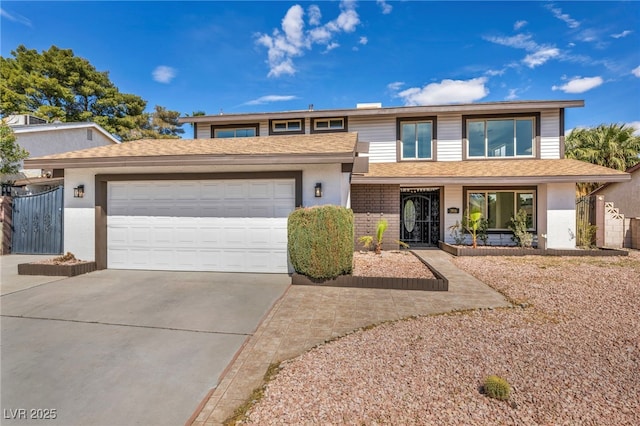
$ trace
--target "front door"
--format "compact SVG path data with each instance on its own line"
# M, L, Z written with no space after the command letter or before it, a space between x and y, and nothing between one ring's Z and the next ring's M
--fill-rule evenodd
M400 240L412 246L437 246L440 238L440 190L437 188L422 188L418 189L401 189L401 223Z

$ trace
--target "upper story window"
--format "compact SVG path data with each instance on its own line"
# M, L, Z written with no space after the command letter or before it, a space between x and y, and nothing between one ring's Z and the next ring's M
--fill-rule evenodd
M304 119L297 119L275 120L269 120L269 126L270 134L304 134Z
M312 133L321 132L332 132L347 131L347 117L332 117L330 118L318 118L312 119L311 130Z
M517 116L519 117L477 118L469 118L465 121L466 125L467 151L467 158L535 157L536 151L537 121L535 117Z
M406 119L398 120L398 139L400 142L400 160L434 160L435 118L422 119L410 120Z
M87 140L91 141L92 139L93 141L93 134L92 129L87 129Z
M233 138L250 137L254 137L259 135L258 130L258 124L250 124L248 125L225 125L217 126L213 125L211 129L211 138Z

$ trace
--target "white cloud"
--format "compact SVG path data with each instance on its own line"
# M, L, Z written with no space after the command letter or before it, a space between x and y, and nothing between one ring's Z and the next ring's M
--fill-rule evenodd
M599 86L603 84L604 80L599 76L594 77L576 77L561 86L552 86L552 90L559 90L565 93L570 93L574 94L581 93L585 92Z
M326 53L339 47L340 45L340 44L336 42L332 42L327 45L325 51L322 53Z
M517 31L519 30L528 24L529 23L525 20L519 20L514 23L513 29Z
M487 81L487 77L481 77L468 80L453 80L447 79L443 80L439 83L432 83L420 88L410 88L398 93L398 97L402 98L406 106L443 104L454 103L469 103L483 98L488 95L489 91L485 84Z
M525 56L522 61L529 67L532 68L543 64L549 60L560 56L561 54L560 50L554 46L550 45L540 45L533 40L530 34L517 34L519 35L505 37L497 36L490 36L484 37L484 39L493 43L501 45L526 50L524 51L531 52Z
M19 15L13 15L8 12L4 9L0 7L0 16L13 22L15 22L26 26L31 28L32 24L31 20L23 16Z
M623 38L633 33L633 31L629 30L624 30L623 32L616 34L612 34L611 37L616 39Z
M514 100L518 98L519 97L517 93L518 93L518 89L509 89L509 93L505 98L505 100Z
M486 75L491 76L500 76L504 75L505 71L505 69L501 69L499 70L489 70L485 72Z
M167 84L171 82L175 77L177 73L175 69L168 66L162 65L155 68L152 73L153 79L157 82Z
M366 45L368 42L368 38L364 36L361 36L359 40L359 44L364 45Z
M287 12L282 21L282 25L281 25L286 41L290 46L282 46L292 51L296 51L305 44L304 35L304 23L303 18L304 12L302 7L298 5L293 5ZM295 48L291 50L290 45Z
M319 25L320 24L322 15L320 9L317 5L312 5L307 8L307 13L309 17L309 24L315 26Z
M626 123L627 126L635 129L635 131L633 133L634 136L640 136L640 121L636 121L632 122Z
M336 20L332 21L327 24L330 29L335 29L335 31L353 32L360 23L359 15L355 10L355 4L350 2L343 2L341 6L342 11Z
M274 102L279 102L293 100L298 98L292 95L267 95L247 102L246 101L245 105L259 105Z
M531 68L535 68L535 67L543 64L549 60L558 57L560 53L559 49L550 47L545 47L531 54L528 54L523 60L524 63Z
M565 22L569 28L576 28L580 26L580 23L576 20L570 17L570 15L562 12L561 8L557 8L552 4L546 4L545 6L556 18Z
M381 9L382 13L385 14L390 14L392 11L393 7L387 3L386 4L386 0L377 0L377 3Z
M356 2L349 0L342 0L340 4L340 13L337 18L321 26L321 12L318 6L312 5L307 8L308 22L313 28L305 30L304 9L299 5L295 5L289 8L282 20L281 29L274 29L271 35L267 34L256 34L256 43L268 49L267 60L269 67L268 77L278 77L284 75L294 75L297 71L293 61L294 58L304 55L306 50L310 50L317 44L326 46L324 53L328 52L340 46L338 42L334 40L335 36L343 32L353 32L360 23L360 19L356 9Z
M631 71L633 75L640 78L640 66L639 66L635 68Z
M523 49L530 51L534 50L538 48L538 44L534 41L532 39L530 34L518 34L518 35L506 37L494 36L490 36L484 37L486 40L496 44L504 45L504 46Z
M387 89L391 90L392 91L397 91L406 83L402 82L392 82L387 85Z

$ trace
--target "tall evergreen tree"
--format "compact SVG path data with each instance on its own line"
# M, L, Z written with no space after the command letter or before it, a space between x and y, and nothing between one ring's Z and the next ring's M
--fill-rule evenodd
M148 122L153 119L150 114L145 114L146 101L137 95L121 93L109 78L108 72L99 71L85 59L75 56L71 49L61 49L55 46L41 52L20 45L16 50L11 52L12 57L6 58L0 57L0 114L4 116L17 113L30 113L49 120L58 120L66 122L79 121L94 121L122 140L133 140L135 135L142 135L145 127L154 126ZM180 130L178 122L172 128L170 123L159 130L158 135L179 137ZM173 114L180 114L160 107L167 120Z

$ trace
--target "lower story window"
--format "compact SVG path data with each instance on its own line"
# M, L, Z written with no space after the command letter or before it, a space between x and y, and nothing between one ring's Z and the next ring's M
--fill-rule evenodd
M535 231L536 218L535 217L535 206L536 190L480 190L474 189L467 191L467 206L469 212L479 211L487 221L489 230L508 230L511 219L520 209L524 209L527 214L527 223L530 231Z

